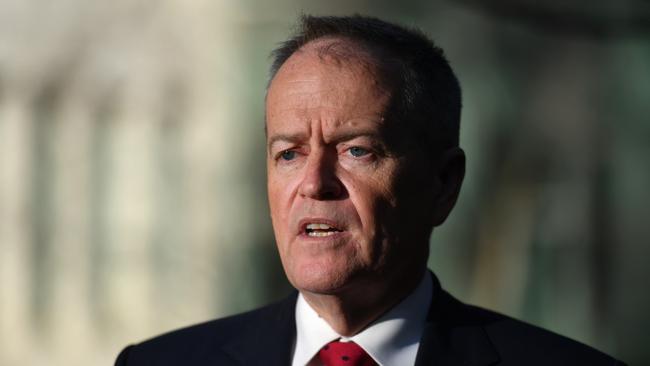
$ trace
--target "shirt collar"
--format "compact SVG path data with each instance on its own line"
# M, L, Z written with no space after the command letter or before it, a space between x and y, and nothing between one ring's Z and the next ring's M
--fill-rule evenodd
M344 337L335 332L324 319L319 316L300 294L297 300L295 313L297 330L296 344L292 366L306 366L324 345L339 338L343 341L353 341L361 346L380 366L413 365L415 361L420 340L431 301L433 289L433 282L430 275L425 274L415 290L406 298L362 331L351 337Z

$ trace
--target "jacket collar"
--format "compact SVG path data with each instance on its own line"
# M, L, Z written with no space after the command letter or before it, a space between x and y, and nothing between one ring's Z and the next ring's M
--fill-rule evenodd
M443 366L461 365L466 366L483 366L492 365L499 361L498 353L490 341L479 318L471 314L471 309L453 297L442 289L435 275L430 272L434 282L434 291L427 321L420 344L415 366L426 366L430 365Z
M431 365L442 366L485 366L492 365L499 361L498 353L490 341L485 331L480 318L472 315L471 308L457 300L442 289L436 276L430 272L434 285L432 301L416 359L415 366L427 366ZM295 306L298 292L294 291L290 296L278 303L255 312L255 317L245 325L250 329L240 332L241 336L234 338L223 350L242 365L290 365L296 335L295 314Z
M293 345L296 336L295 313L295 306L298 292L294 291L291 295L280 302L250 313L251 319L245 323L244 327L237 337L233 338L230 342L224 345L223 350L241 365L290 365L291 361Z

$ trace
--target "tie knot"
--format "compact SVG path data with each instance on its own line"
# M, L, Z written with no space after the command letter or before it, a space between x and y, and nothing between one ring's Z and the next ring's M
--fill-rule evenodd
M377 364L374 361L360 346L353 342L347 342L333 341L324 346L319 352L319 358L325 366L374 366Z

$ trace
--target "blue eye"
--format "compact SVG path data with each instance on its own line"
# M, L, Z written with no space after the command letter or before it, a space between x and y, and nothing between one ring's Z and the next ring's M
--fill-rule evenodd
M365 155L369 154L369 151L363 148L359 147L351 147L349 150L350 154L355 157L361 157Z
M296 152L292 150L286 150L281 153L281 157L284 161L285 160L289 161L294 159L296 155Z

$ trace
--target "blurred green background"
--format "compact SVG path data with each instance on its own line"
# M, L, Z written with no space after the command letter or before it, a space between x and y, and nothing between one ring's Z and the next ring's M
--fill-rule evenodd
M648 259L650 255L650 1L464 0L416 1L180 1L0 0L0 365L110 365L122 346L174 328L249 309L284 296L290 291L275 251L266 202L263 120L263 101L270 50L286 37L301 12L320 15L362 13L422 28L445 50L465 90L461 143L468 155L468 174L457 208L445 225L433 233L430 266L440 277L444 287L463 300L501 311L592 345L635 365L650 364L650 300Z

